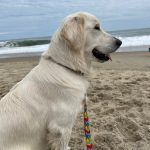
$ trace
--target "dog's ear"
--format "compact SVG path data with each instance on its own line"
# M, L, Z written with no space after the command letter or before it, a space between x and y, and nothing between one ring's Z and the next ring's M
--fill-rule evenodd
M77 51L80 51L84 44L84 18L81 16L78 16L74 17L65 22L62 28L61 33L61 37L65 39L67 42L70 48Z

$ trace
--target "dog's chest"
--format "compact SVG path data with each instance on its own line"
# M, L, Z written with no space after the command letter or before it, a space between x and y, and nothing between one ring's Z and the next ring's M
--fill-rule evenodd
M53 92L51 91L54 94L50 94L54 96L52 99L53 99L53 103L51 103L50 107L52 107L48 110L51 110L53 114L57 116L56 119L59 116L61 116L60 120L65 117L66 118L71 118L75 115L81 111L82 111L83 107L83 101L85 98L85 97L87 90L88 86L83 84L81 84L83 85L77 88L60 88L56 90L57 89L53 88Z

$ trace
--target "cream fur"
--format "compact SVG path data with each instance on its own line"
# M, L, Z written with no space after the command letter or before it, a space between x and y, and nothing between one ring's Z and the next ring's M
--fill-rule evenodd
M8 94L1 99L0 104L0 150L47 150L51 147L51 150L66 150L68 145L73 125L77 115L82 109L82 103L88 88L89 84L86 78L62 66L63 65L76 71L80 71L88 75L90 68L90 62L91 52L94 47L101 47L106 50L107 53L113 51L113 42L113 38L108 35L101 30L101 38L98 32L94 31L94 27L98 22L95 16L87 13L83 13L79 12L71 15L66 18L60 27L53 36L48 50L44 52L38 65L21 81L12 88ZM49 59L51 58L62 65L60 65Z

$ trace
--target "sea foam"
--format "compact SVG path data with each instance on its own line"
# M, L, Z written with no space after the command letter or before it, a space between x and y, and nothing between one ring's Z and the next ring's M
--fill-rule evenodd
M139 46L150 45L150 35L144 35L146 36L141 36L127 37L119 37L122 41L122 47L135 46Z
M42 52L48 49L48 44L44 44L44 45L28 46L24 47L6 47L0 48L0 55L3 54L8 54L21 53L25 53L38 52Z

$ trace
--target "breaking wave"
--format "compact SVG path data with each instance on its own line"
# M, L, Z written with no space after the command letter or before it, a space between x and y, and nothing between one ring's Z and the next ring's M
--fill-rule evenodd
M19 40L1 41L0 44L0 54L5 54L22 53L38 52L42 52L48 49L48 45L50 41L49 38L43 38L38 39L31 39ZM141 36L122 37L117 37L122 40L122 46L120 47L124 47L141 46L146 46L150 47L150 35L143 35Z

